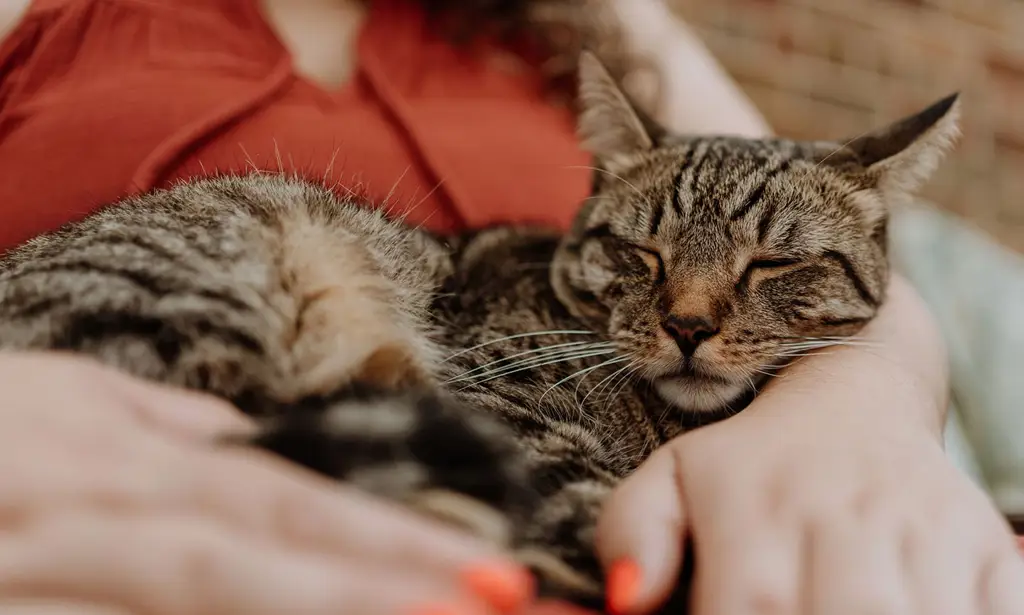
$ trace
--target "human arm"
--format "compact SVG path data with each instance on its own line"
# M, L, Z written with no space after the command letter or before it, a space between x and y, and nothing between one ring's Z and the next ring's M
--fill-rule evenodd
M743 413L723 423L683 436L657 452L612 498L599 525L599 548L606 565L630 557L638 562L642 576L632 600L637 613L657 604L676 580L684 534L694 538L698 564L696 613L747 613L753 603L772 603L779 613L798 613L801 604L812 604L806 612L843 614L874 605L898 611L908 603L927 613L1024 613L1024 574L1007 527L986 496L946 460L940 444L946 373L943 360L920 361L921 357L942 357L942 346L928 311L905 281L894 280L890 300L863 334L864 346L839 347L794 365Z
M657 85L647 79L634 84L641 92L634 92L641 101L655 97L651 111L655 119L674 132L694 134L730 134L748 137L768 136L772 133L769 124L690 28L668 6L664 0L609 0L621 27L627 53L651 64Z
M213 437L249 430L249 422L220 400L137 381L86 360L61 355L0 353L0 494L0 612L16 612L32 600L33 608L104 609L118 613L234 614L354 612L387 615L444 606L453 615L494 613L474 587L482 572L494 575L516 577L518 569L487 547L252 449L212 446ZM528 597L521 587L519 601Z
M31 0L0 0L0 43L8 33L13 30L24 12L27 10Z

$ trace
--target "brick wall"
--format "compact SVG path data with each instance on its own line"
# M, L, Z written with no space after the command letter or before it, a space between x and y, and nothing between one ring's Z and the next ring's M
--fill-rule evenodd
M951 211L964 216L1008 245L1024 253L1024 0L670 0L765 114L779 134L795 137L851 137L869 128L909 114L954 91L962 92L964 138L926 190L926 196Z

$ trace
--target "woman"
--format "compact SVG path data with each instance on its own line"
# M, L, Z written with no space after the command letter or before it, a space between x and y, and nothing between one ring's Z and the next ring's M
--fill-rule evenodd
M767 135L766 125L659 0L542 0L511 2L300 0L7 0L8 34L0 50L0 165L7 179L0 187L0 250L88 213L88 207L194 175L254 168L301 173L404 207L408 220L439 229L515 220L565 224L587 189L586 159L573 137L571 114L546 96L560 92L558 75L580 42L593 41L582 14L613 24L609 55L647 59L650 73L621 71L635 93L675 130ZM0 595L19 599L9 607L70 612L278 613L381 612L475 613L518 610L529 601L529 584L501 556L259 456L208 450L201 442L239 419L216 402L154 388L64 357L11 355L0 360L6 403L0 410L0 459L21 489L3 490L16 548L0 548ZM942 345L924 306L902 280L895 279L887 307L864 334L874 342L870 352L848 347L802 362L735 419L684 436L658 453L612 497L599 530L599 549L609 571L609 605L615 612L644 613L663 599L680 565L683 534L695 537L698 566L694 613L904 613L1007 614L1024 612L1024 573L1007 528L986 498L957 473L941 454L946 378ZM464 31L478 33L462 51L446 42ZM29 449L41 461L24 465Z

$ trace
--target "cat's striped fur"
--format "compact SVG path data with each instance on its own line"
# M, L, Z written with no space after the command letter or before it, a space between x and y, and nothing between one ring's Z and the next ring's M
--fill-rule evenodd
M885 249L887 210L926 178L957 131L954 97L901 122L845 143L670 136L637 112L596 60L584 55L581 71L581 133L596 156L594 191L568 234L529 228L491 228L459 237L437 238L386 219L380 212L298 180L266 175L203 180L128 200L59 231L31 241L0 260L0 349L61 349L89 354L135 375L218 394L264 421L258 444L320 471L452 521L519 551L543 576L549 591L583 600L598 596L600 574L591 549L596 513L606 493L663 442L690 428L742 409L766 378L803 351L855 334L883 304L888 271Z

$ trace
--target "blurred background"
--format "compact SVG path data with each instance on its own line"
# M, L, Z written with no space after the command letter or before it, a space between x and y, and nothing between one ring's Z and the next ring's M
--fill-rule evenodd
M1024 20L1023 0L669 0L766 116L779 135L800 138L846 138L914 112L954 91L963 93L963 138L928 186L921 204L896 213L892 233L895 261L927 299L939 319L951 349L953 390L947 448L961 467L990 490L1006 514L1019 517L1024 530L1024 334Z

